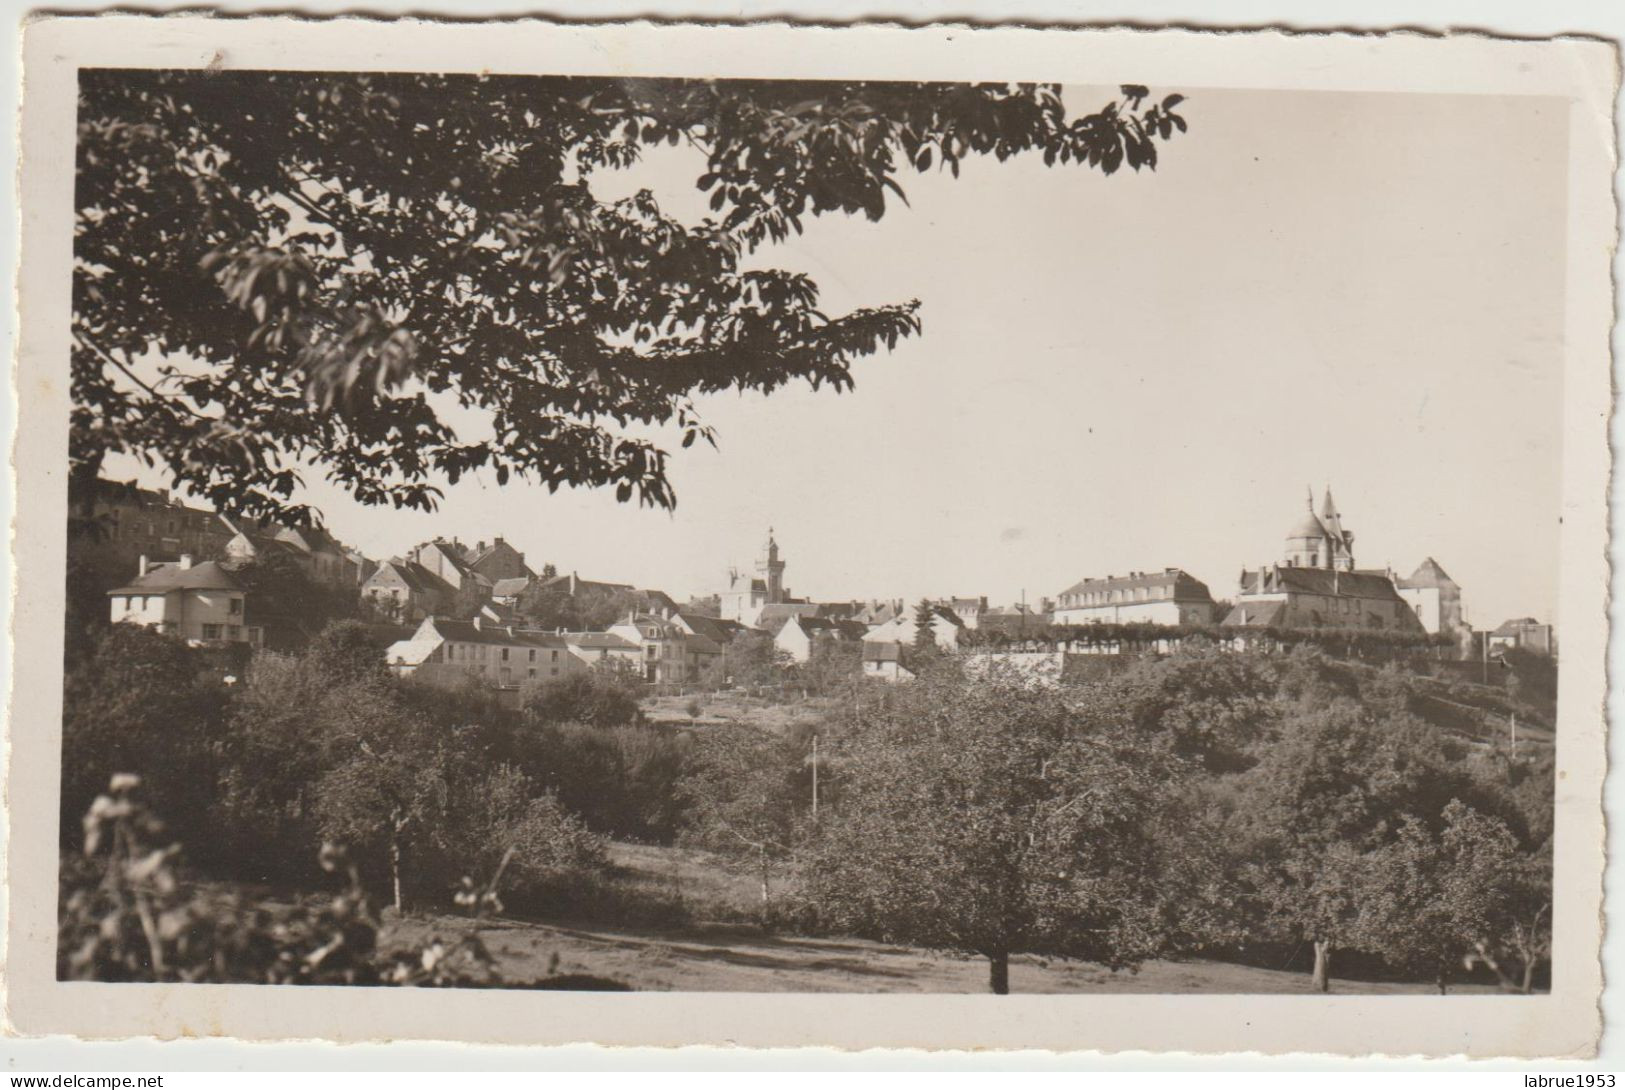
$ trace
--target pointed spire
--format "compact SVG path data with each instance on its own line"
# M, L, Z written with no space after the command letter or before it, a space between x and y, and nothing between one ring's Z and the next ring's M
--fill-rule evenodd
M1306 504L1309 511L1313 514L1314 506L1314 497L1312 485L1306 485Z
M1337 517L1337 513L1330 488L1328 483L1325 490L1325 495L1322 514L1323 518L1331 519Z

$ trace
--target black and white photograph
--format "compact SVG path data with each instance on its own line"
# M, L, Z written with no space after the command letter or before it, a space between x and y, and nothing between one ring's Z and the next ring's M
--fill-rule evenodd
M55 889L32 891L53 926L42 986L115 1006L133 983L257 1004L289 984L343 1011L407 989L455 989L601 1013L651 994L981 997L993 1019L1017 996L1112 1003L1265 996L1281 1012L1335 998L1450 1017L1477 1001L1516 1025L1544 1024L1559 993L1581 1004L1570 1037L1596 1039L1608 399L1606 294L1608 234L1575 233L1607 194L1608 127L1578 127L1576 99L1516 75L1551 68L1613 81L1613 52L1552 43L1410 42L1397 72L1438 51L1438 83L1215 79L1219 64L1104 35L1071 67L1016 49L885 67L853 31L757 28L662 66L693 38L645 25L597 69L544 27L524 66L491 63L449 31L443 68L427 43L334 64L279 39L274 62L197 35L122 64L105 48L64 73L50 131L57 308L24 313L56 355L24 354L20 390L40 382L38 455L18 454L19 489L48 494L19 525L20 570L52 611L32 655L60 668L17 683L53 712L37 795ZM1458 1050L1493 1056L1533 1048L1488 1019ZM1449 84L1450 64L1472 51L1473 86Z

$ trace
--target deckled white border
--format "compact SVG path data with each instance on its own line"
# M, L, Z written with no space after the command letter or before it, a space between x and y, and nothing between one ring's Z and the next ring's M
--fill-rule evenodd
M38 22L27 31L23 185L22 340L18 363L16 594L13 611L15 689L11 734L7 1013L18 1030L97 1036L230 1034L241 1038L378 1040L405 1037L473 1042L963 1048L1011 1048L1568 1056L1591 1050L1598 1027L1603 668L1606 639L1609 373L1613 53L1593 42L1518 43L1472 38L1228 35L1020 29L577 26L110 18ZM54 977L56 772L60 735L66 380L75 68L80 65L201 66L216 58L227 67L498 71L645 75L1135 82L1184 88L1234 87L1560 96L1572 100L1564 496L1560 597L1564 659L1559 737L1557 966L1554 993L1544 997L875 996L664 994L616 995L58 984Z

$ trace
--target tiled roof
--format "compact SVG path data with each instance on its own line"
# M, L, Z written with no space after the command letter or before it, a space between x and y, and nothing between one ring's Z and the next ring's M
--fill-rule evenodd
M1171 587L1173 601L1189 601L1212 602L1211 594L1206 584L1178 568L1168 568L1158 572L1137 572L1122 576L1111 575L1103 578L1086 578L1061 592L1061 597L1091 592L1160 587Z
M869 627L860 622L848 620L803 615L786 619L786 623L797 623L808 636L832 636L838 639L849 640L862 640Z
M1536 627L1542 627L1534 617L1521 617L1507 620L1491 633L1497 636L1514 636L1524 629Z
M454 542L441 539L436 539L431 541L423 543L413 550L414 554L429 548L436 548L451 566L461 575L468 575L472 569L462 555L458 545Z
M575 577L577 591L618 592L631 591L635 589L632 585L627 584L600 582ZM568 589L572 579L572 574L562 574L542 581L542 586L548 588L562 586Z
M1384 573L1358 571L1350 572L1311 567L1282 566L1270 569L1271 578L1277 583L1275 589L1323 596L1354 597L1373 599L1400 600L1393 583ZM1256 585L1257 572L1245 572L1242 585L1250 589Z
M451 641L492 645L519 646L566 647L567 639L553 633L489 624L477 625L473 622L436 617L432 619L433 628L445 639Z
M684 637L683 645L686 650L701 654L719 655L723 652L719 643L703 635L689 634Z
M516 597L525 591L531 582L530 578L521 576L499 579L492 583L492 593L494 597Z
M1455 582L1432 557L1427 557L1409 577L1400 581L1399 586L1403 588L1446 587L1458 586Z
M368 581L386 572L393 572L412 592L420 594L451 593L456 590L451 584L430 570L414 562L397 559L392 559L381 563Z
M764 629L776 631L784 621L792 617L817 614L818 606L812 603L797 602L793 603L770 603L763 606L758 616L758 625Z
M1286 601L1251 601L1243 600L1234 607L1222 622L1226 626L1235 626L1264 627L1278 624L1285 613L1287 606Z
M146 575L139 577L129 584L109 591L110 595L137 593L164 593L176 590L244 590L243 585L228 571L215 561L205 561L184 569L178 564L163 564L150 567Z
M637 650L637 645L615 634L604 632L563 633L561 637L569 646L594 649Z
M680 611L677 617L693 632L719 644L727 642L732 638L733 633L728 626L738 622L724 622L717 618L708 617Z

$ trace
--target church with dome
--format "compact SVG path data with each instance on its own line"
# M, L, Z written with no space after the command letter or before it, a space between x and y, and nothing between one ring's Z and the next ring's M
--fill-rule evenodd
M1224 626L1299 628L1347 628L1376 629L1420 634L1425 630L1414 606L1402 596L1392 571L1384 569L1361 569L1356 566L1353 533L1346 528L1328 487L1318 515L1311 489L1305 511L1286 535L1282 560L1241 572L1235 605L1223 622Z

